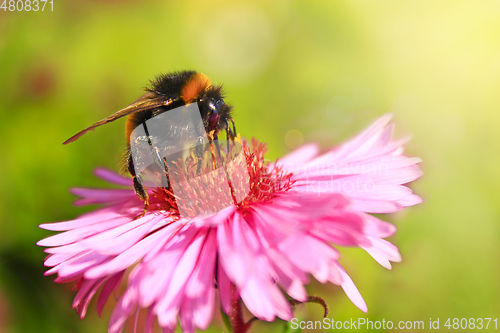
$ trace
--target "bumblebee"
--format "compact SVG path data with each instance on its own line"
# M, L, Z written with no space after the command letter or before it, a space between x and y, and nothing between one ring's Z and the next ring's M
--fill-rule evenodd
M145 126L146 121L164 113L182 106L197 103L205 131L208 135L208 139L217 143L218 135L223 129L226 133L228 142L234 140L236 136L236 130L232 116L232 107L224 102L224 97L221 85L212 85L210 79L204 74L194 71L182 71L168 74L163 74L152 80L150 86L145 88L146 93L133 103L108 117L97 122L79 132L63 143L67 144L80 138L83 134L100 126L114 121L122 117L127 116L125 133L127 141L127 148L124 160L124 168L132 176L135 192L144 203L143 216L146 212L149 204L149 198L141 175L134 166L134 161L130 142L137 138L132 137L136 128L140 126ZM184 132L188 131L188 128L172 123L162 128L162 136L173 138L182 138ZM151 144L153 138L147 133L146 139ZM165 172L168 178L168 169L164 166ZM198 150L198 154L203 153Z

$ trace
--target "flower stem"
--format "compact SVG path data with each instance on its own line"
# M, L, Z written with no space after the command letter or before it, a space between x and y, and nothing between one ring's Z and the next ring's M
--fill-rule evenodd
M241 299L237 291L235 286L233 284L231 293L232 295L230 320L232 328L234 333L247 333L249 326L245 325L243 317L243 313L242 308Z

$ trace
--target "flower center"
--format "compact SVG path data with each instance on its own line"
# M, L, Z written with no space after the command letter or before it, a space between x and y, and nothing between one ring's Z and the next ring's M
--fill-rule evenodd
M293 174L284 172L281 167L274 167L270 171L264 157L264 156L267 151L267 147L265 143L259 143L256 139L252 139L251 148L247 145L243 146L247 164L247 168L250 180L250 192L246 198L240 203L239 207L244 208L253 203L260 202L267 202L271 200L279 194L287 191L293 187L294 181L291 179Z
M250 145L244 143L240 146L237 142L228 144L229 150L219 149L215 144L211 144L209 149L206 149L202 158L191 156L176 163L176 167L169 170L170 188L156 188L151 197L151 206L157 209L170 211L175 215L187 216L192 217L203 214L214 213L230 205L236 205L241 209L246 209L253 203L270 201L280 193L288 191L293 185L292 174L283 172L280 167L274 167L270 171L264 157L267 150L266 144L260 143L254 139Z

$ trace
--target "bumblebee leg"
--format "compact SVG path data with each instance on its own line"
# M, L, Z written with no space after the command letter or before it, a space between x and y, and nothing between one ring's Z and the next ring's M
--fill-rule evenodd
M213 141L216 147L217 151L217 156L214 157L216 157L215 160L217 167L217 168L223 165L223 163L222 156L218 139L217 135L215 135Z
M236 133L235 123L233 119L232 118L230 119L232 123L232 131L233 131L232 133L233 141L235 137L236 139L237 131Z
M164 168L166 181L167 183L167 189L171 190L170 179L168 171L167 162L166 157L163 158L163 162Z
M234 139L233 135L232 134L230 129L228 120L226 118L225 120L225 127L227 142L227 153L229 153L230 149L230 143L229 141Z
M149 197L143 183L142 179L140 175L136 175L135 169L134 167L132 155L129 150L127 153L127 157L128 171L131 175L133 177L133 181L134 189L139 198L144 202L144 208L142 213L134 218L136 219L145 215L146 212L149 205Z
M197 146L196 144L195 152L197 159L197 175L200 176L202 163L202 159L204 152L204 146L203 137L200 136L197 141Z
M142 217L146 214L149 204L149 197L146 190L145 189L142 180L140 176L137 176L133 178L134 188L136 193L139 197L142 201L143 199L144 205L143 212L136 217L137 218Z

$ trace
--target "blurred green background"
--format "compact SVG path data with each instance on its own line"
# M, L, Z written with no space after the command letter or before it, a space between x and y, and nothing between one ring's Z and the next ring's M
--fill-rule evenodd
M455 318L500 317L500 130L500 1L406 0L280 1L64 1L54 0L54 12L0 12L0 332L105 332L112 307L108 304L102 319L97 318L94 301L82 322L71 308L72 286L53 284L53 276L43 277L43 252L34 242L51 234L36 227L41 223L71 219L92 207L74 208L69 186L106 186L91 174L97 165L117 170L124 145L124 119L103 127L66 147L61 143L79 130L133 102L150 79L159 73L190 68L205 73L217 83L224 83L229 102L234 105L237 128L242 135L268 142L270 158L277 158L303 142L318 142L325 148L342 142L385 113L394 112L397 136L413 135L406 153L422 157L425 175L411 186L426 202L403 212L383 217L397 225L398 233L391 239L401 250L404 262L395 264L392 271L385 270L360 249L343 249L342 263L368 303L370 320L423 320ZM345 320L366 316L351 304L338 286L311 283L309 293L323 296L329 302L332 319ZM297 315L310 320L320 320L322 311L318 305L299 306ZM256 323L252 332L278 332L284 322ZM210 332L223 331L218 313Z

